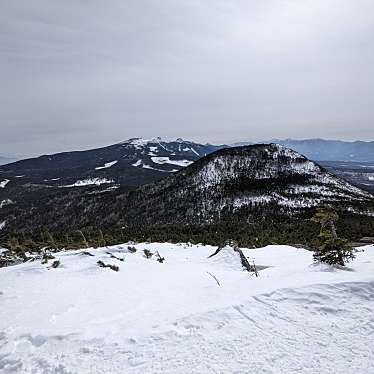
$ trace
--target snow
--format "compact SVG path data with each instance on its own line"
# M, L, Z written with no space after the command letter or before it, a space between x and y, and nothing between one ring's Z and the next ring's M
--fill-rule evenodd
M155 137L157 138L150 139L136 138L130 139L119 144L121 144L125 146L130 145L134 146L135 149L139 150L150 144L154 144L156 143L166 151L170 151L170 150L166 148L163 144L161 144L162 139L159 137Z
M95 168L95 170L99 170L109 168L114 165L119 161L117 160L115 161L109 162L104 164L104 166L100 166Z
M192 147L190 148L192 152L196 154L198 156L200 156L198 152L193 148Z
M176 165L184 167L188 166L193 163L193 161L185 160L170 160L170 158L168 157L151 157L151 159L154 163L161 164L169 164Z
M174 172L179 171L175 169L171 170L167 170L155 168L149 165L145 164L143 164L142 167L146 169L153 170L161 172L165 172L167 173Z
M5 227L6 223L6 221L2 221L1 223L0 221L0 230L1 230Z
M86 250L95 256L84 255L81 250L56 253L62 265L54 269L37 261L0 269L0 373L112 373L334 373L363 374L374 372L374 301L374 246L364 246L346 270L313 264L311 252L287 246L270 246L259 249L243 249L244 254L254 260L258 266L267 266L257 278L238 267L237 258L229 251L208 259L217 247L196 245L192 246L164 243L136 244L137 253L129 253L126 245ZM142 253L143 248L158 252L166 259L164 263L157 262L155 256L147 260ZM119 266L119 272L96 266L98 260ZM107 251L124 260L123 262L110 257ZM214 275L220 282L219 286L210 274Z
M5 188L5 186L11 181L8 179L6 179L0 182L0 188Z
M113 180L109 180L105 178L87 178L89 179L79 180L72 184L63 186L61 187L79 187L91 185L95 185L98 186L102 184L113 183L115 182Z
M134 164L133 162L132 166L137 167L141 165L142 164L142 160L138 159L140 160L137 160Z
M9 205L13 203L13 201L9 199L5 199L5 200L0 201L0 209L7 205Z
M234 251L232 247L228 246L226 246L220 250L219 253L210 258L209 263L214 265L215 268L220 269L227 270L242 271L242 266L240 257L239 253Z
M140 138L134 138L129 140L128 140L122 143L122 144L126 145L129 144L134 146L136 150L137 149L140 149L147 145L150 141L151 140L148 140Z

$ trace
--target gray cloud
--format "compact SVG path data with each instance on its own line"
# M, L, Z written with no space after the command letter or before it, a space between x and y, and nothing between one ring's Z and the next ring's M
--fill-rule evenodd
M199 141L224 142L280 137L318 137L372 140L374 136L374 25L373 21L374 5L373 0L234 0L230 1L216 0L107 0L32 0L0 0L0 153L36 154L104 145L134 136L183 137Z

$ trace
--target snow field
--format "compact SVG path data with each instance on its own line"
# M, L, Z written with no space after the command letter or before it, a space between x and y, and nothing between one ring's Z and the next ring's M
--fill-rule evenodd
M258 278L242 270L238 257L226 249L208 260L217 247L180 245L165 243L136 244L137 253L129 253L126 245L87 250L95 256L83 255L84 250L61 252L55 255L61 262L61 267L54 269L37 261L0 269L0 373L80 373L356 373L374 373L374 246L364 246L346 270L313 264L311 252L287 246L270 246L259 249L243 249L244 253L262 269ZM165 263L158 263L155 256L150 259L144 258L143 249L148 249L165 257ZM119 272L97 266L98 260L119 266ZM209 273L213 274L220 282L219 286ZM123 261L113 258L107 252L112 254Z

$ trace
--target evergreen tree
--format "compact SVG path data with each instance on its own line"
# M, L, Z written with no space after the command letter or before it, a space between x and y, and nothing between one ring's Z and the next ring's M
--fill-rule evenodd
M315 261L326 263L330 265L339 265L343 266L355 257L353 251L353 249L346 239L342 239L337 236L335 224L339 218L337 212L331 206L317 207L317 209L311 220L320 224L319 244L318 245L313 256Z

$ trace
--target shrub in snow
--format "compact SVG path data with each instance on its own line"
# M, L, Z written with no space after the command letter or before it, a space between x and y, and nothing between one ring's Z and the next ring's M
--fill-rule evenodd
M124 258L120 258L116 256L110 252L106 252L106 254L107 254L111 257L109 258L113 258L115 259L123 262L124 260Z
M80 253L83 255L94 257L94 255L88 251L84 251Z
M47 264L49 260L55 259L55 257L54 256L50 254L45 252L44 254L43 252L42 259L41 263L43 264Z
M128 246L128 250L130 253L134 253L138 250L133 246Z
M147 249L144 249L143 251L144 255L147 259L151 258L153 255L153 253Z
M55 260L52 264L52 268L56 268L60 266L60 261L59 260Z
M354 259L355 256L353 252L353 249L346 239L336 238L338 239L328 239L323 242L315 251L313 257L315 261L326 263L330 265L339 265L344 266L348 262Z
M119 267L115 265L107 264L106 265L103 261L99 260L97 263L99 267L108 268L109 268L114 271L118 272L119 271Z
M158 251L156 253L157 261L161 263L162 263L166 260L165 259L163 256L162 258Z

